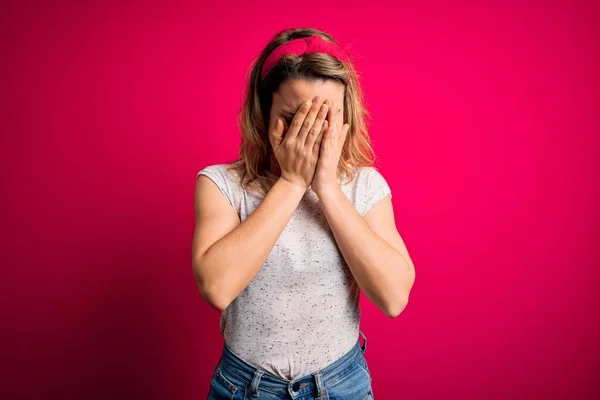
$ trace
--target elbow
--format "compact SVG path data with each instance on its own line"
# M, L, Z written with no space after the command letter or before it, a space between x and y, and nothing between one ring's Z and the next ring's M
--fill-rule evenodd
M404 294L400 295L392 302L390 302L384 310L385 314L390 318L394 318L398 316L403 312L407 305L409 300L409 296L415 281L415 273L414 266L411 261L410 266L410 278L408 286L403 292Z
M395 318L402 313L406 307L408 303L408 301L403 301L405 302L402 302L386 308L385 313L388 317L389 318Z
M226 309L230 302L224 294L224 291L220 289L220 285L213 279L209 278L200 272L202 269L199 262L193 262L193 269L196 282L199 291L203 299L212 307L217 310L222 311Z
M202 285L198 284L199 290L203 298L210 306L219 311L223 311L229 306L230 302L226 297L221 294L222 291L218 290L211 286L207 285Z
M396 301L395 303L391 304L385 309L385 313L390 319L395 318L401 314L406 307L408 303L408 298L407 298L400 301Z

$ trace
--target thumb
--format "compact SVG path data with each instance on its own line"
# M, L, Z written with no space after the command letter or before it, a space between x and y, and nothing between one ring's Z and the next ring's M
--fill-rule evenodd
M325 160L331 150L332 134L330 129L327 129L323 135L320 148L319 159L321 159Z

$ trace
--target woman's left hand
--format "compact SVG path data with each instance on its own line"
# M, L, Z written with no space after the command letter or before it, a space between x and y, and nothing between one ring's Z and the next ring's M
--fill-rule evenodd
M316 193L331 188L339 188L337 173L340 157L350 125L343 123L343 116L341 109L338 111L339 106L330 100L327 100L329 106L327 119L328 123L328 127L322 138L319 157L315 173L311 185L311 190Z

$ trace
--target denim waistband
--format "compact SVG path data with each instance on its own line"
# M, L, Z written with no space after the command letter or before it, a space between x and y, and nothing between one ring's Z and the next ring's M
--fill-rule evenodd
M271 374L264 370L255 367L238 356L225 344L218 366L250 385L250 394L256 396L258 389L276 394L288 394L293 398L316 391L320 396L326 383L332 384L340 379L358 363L366 350L367 339L363 332L359 330L359 334L363 337L363 346L358 339L349 352L324 368L307 375L291 380L287 380Z

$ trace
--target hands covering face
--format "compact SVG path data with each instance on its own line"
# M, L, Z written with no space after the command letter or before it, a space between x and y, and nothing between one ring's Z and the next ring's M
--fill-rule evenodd
M322 101L318 95L313 100L304 102L298 109L284 135L285 126L282 119L277 119L274 126L270 131L269 136L274 152L282 170L281 178L306 189L309 185L316 194L323 190L338 187L337 170L341 154L350 125L343 123L343 112L340 105L329 99Z

